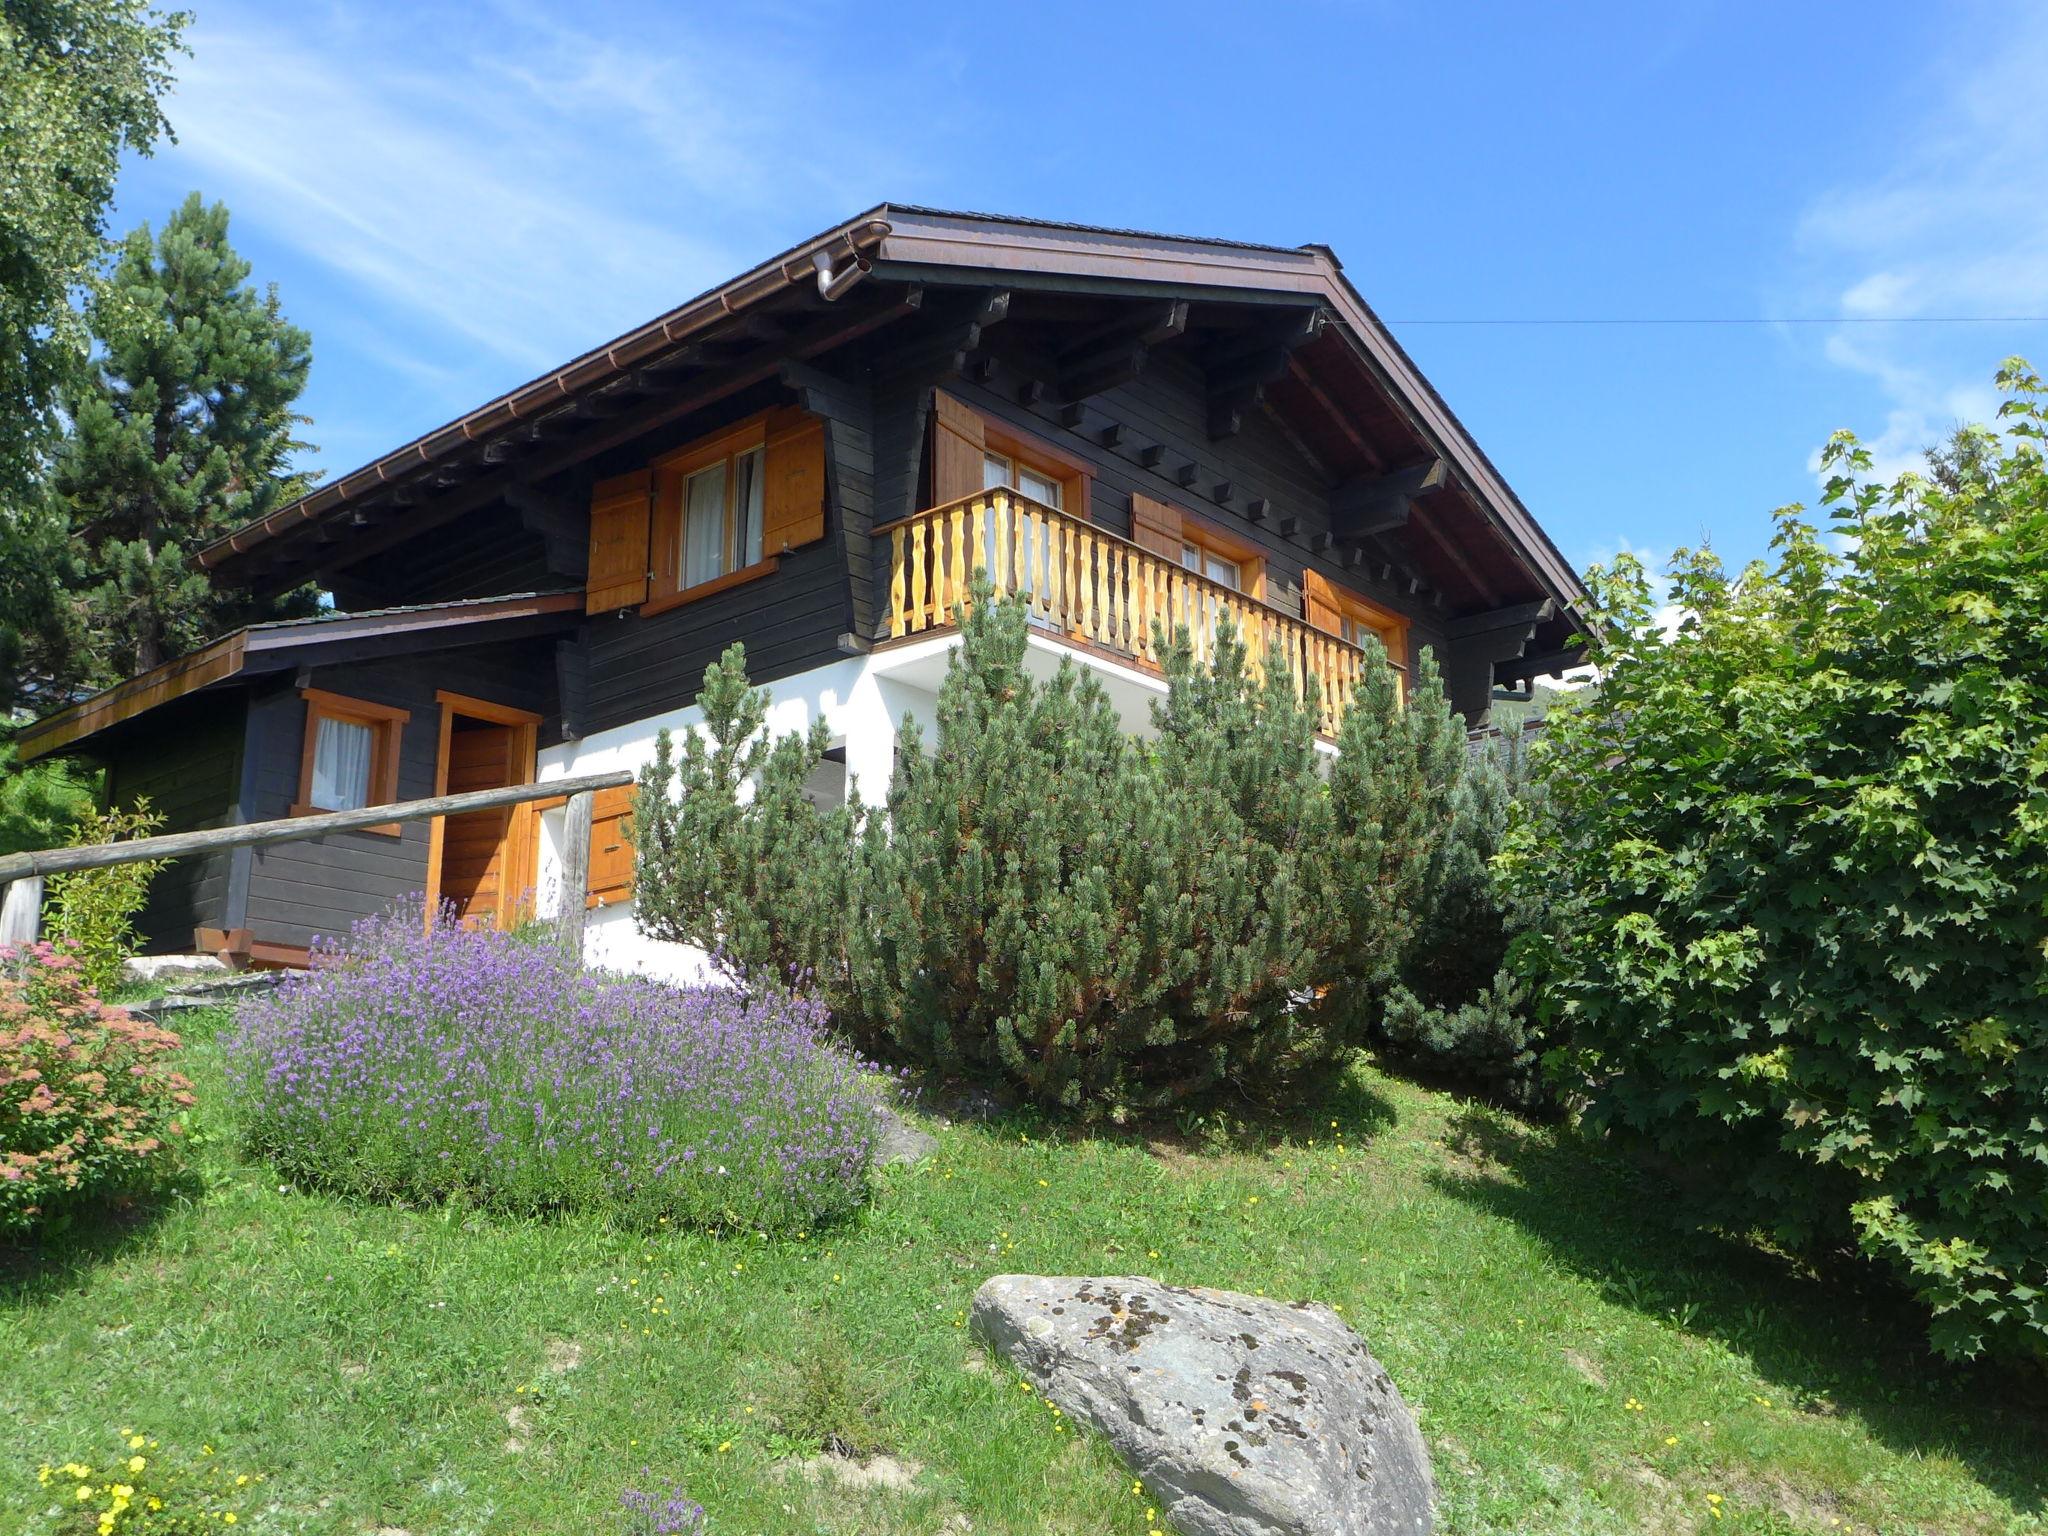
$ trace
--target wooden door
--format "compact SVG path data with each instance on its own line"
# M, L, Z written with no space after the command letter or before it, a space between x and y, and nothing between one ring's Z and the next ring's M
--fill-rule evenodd
M524 916L530 902L535 863L533 846L536 821L529 806L515 806L440 818L434 821L429 859L428 913L446 903L464 923L510 928ZM530 783L534 779L537 715L457 695L438 694L442 712L436 793L451 794Z

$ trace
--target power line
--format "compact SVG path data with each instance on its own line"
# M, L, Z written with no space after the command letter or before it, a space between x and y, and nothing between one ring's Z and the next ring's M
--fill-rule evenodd
M1986 324L2015 325L2048 324L2048 316L1900 316L1689 317L1412 318L1387 320L1391 325L1498 326L1765 326L1788 325L1982 325Z

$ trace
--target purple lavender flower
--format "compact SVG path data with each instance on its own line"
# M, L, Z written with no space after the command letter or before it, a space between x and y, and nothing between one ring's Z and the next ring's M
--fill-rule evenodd
M620 1495L620 1506L627 1512L624 1529L628 1536L695 1536L705 1530L705 1512L702 1506L685 1495L679 1485L669 1483L653 1493L628 1488ZM647 1478L647 1472L643 1468L642 1477Z
M828 1040L824 1005L799 993L674 988L642 978L587 972L551 945L446 923L423 927L414 909L360 923L347 939L316 950L311 970L246 1008L224 1042L232 1089L249 1138L283 1173L373 1197L435 1200L460 1195L514 1211L605 1208L635 1222L671 1221L772 1230L815 1226L859 1203L878 1132L883 1081Z

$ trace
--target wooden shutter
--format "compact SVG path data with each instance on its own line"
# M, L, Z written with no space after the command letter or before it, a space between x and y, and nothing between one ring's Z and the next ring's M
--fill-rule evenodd
M637 606L647 598L651 471L644 469L598 482L592 491L588 572L586 583L586 612L595 613Z
M631 833L630 818L635 786L620 786L596 791L593 798L588 884L586 906L600 907L630 898L633 886L634 845Z
M985 427L980 415L943 392L934 391L932 454L932 503L937 506L978 493L984 489Z
M1303 577L1304 617L1312 628L1331 634L1340 634L1342 608L1332 584L1317 572L1305 569Z
M1132 499L1132 540L1143 548L1179 564L1183 553L1182 515L1177 508L1141 494L1133 494Z
M763 553L769 556L824 538L826 483L823 423L815 418L803 418L780 432L771 431L766 442L764 480Z

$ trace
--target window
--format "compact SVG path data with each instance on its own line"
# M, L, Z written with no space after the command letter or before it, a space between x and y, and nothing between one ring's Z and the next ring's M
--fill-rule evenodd
M1404 699L1407 675L1407 621L1355 593L1339 587L1314 570L1304 571L1304 614L1311 626L1361 648L1374 644L1382 648L1392 666Z
M1182 564L1187 569L1202 575L1236 592L1246 592L1245 562L1229 557L1195 539L1185 537L1182 547Z
M649 559L651 567L648 597L643 612L653 613L773 571L777 552L792 545L787 528L769 526L779 507L771 477L771 461L783 443L793 444L804 423L782 423L769 412L655 461ZM794 487L791 454L784 453L778 473ZM818 468L822 469L822 435L811 428L808 437L816 439ZM822 474L811 489L822 503ZM821 508L815 518L822 534Z
M762 554L764 448L758 445L722 456L682 478L682 515L677 555L681 589L697 586L760 562Z
M360 809L396 801L400 735L410 711L311 688L301 689L307 711L299 790L291 812L296 815ZM394 836L401 830L396 823L366 829Z
M1063 510L1063 481L1010 455L990 451L984 453L983 489L1012 488L1031 499L1056 510Z

